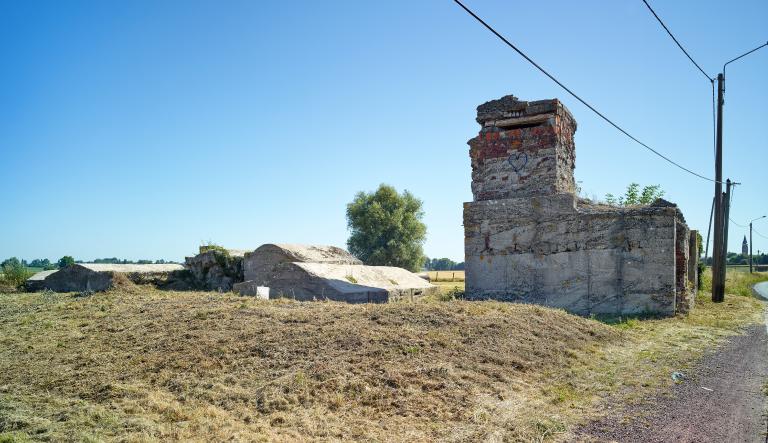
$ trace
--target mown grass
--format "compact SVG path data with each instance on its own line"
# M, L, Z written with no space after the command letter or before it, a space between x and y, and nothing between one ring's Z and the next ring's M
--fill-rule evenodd
M382 305L352 305L318 302L262 301L225 294L197 292L165 292L127 285L107 293L83 297L66 294L13 294L0 297L0 440L96 441L235 440L260 441L337 440L376 441L533 441L572 440L575 426L599 415L605 402L636 402L669 383L672 370L685 371L700 355L748 325L761 321L762 303L750 297L728 296L723 304L713 304L703 292L690 316L664 319L625 319L612 325L537 306L490 302L470 302L449 298ZM730 279L729 291L744 282Z
M545 368L566 367L592 343L607 343L620 337L614 329L595 321L540 307L489 302L411 303L364 305L262 301L225 294L165 292L137 287L79 298L68 294L16 294L0 297L0 432L6 437L61 441L106 440L259 440L263 441L328 440L388 441L440 440L473 441L498 431L525 441L551 429L522 414L506 429L492 428L484 405L493 400L514 400L536 374Z

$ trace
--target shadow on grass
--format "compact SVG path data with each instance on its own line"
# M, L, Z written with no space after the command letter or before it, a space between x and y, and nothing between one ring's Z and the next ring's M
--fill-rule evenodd
M668 317L655 313L646 312L642 313L627 315L605 314L594 314L590 316L590 318L599 322L622 329L630 329L637 326L640 321L651 320L660 320Z

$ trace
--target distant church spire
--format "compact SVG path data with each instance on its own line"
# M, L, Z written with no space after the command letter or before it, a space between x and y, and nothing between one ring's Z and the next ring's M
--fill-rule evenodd
M742 255L746 256L749 254L749 250L748 243L745 235L743 240L742 247Z

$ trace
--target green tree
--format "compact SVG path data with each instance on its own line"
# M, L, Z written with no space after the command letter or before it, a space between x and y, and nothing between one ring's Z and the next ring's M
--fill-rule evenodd
M31 274L22 261L15 257L13 257L3 261L0 265L0 269L2 272L2 280L15 287L21 286L31 275Z
M641 189L639 184L633 182L628 185L624 195L616 196L611 193L606 194L605 200L607 204L618 206L647 205L653 203L656 199L661 198L664 194L664 192L659 185L650 185L646 186Z
M73 257L69 256L63 256L57 263L59 268L65 268L69 266L75 265L75 261Z
M347 242L349 251L368 265L380 265L401 267L416 272L425 264L422 246L426 238L426 226L422 221L423 215L422 202L406 190L400 195L394 187L382 184L374 193L359 192L347 207L346 216L351 234Z
M0 262L0 267L4 268L7 267L18 267L22 266L22 264L20 260L16 257L11 257L11 258L4 260L1 264Z
M38 268L45 268L51 266L51 263L49 259L45 258L46 259L35 259L30 262L28 266Z
M443 270L451 270L455 268L456 263L448 258L442 258L438 259L432 259L430 265L429 269L438 271Z

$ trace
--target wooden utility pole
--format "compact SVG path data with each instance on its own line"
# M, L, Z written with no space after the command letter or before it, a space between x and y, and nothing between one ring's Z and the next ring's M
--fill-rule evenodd
M716 131L716 163L715 168L716 172L715 185L715 227L713 251L713 268L712 301L721 303L724 299L725 277L725 259L727 252L727 239L728 215L723 210L724 204L729 203L722 200L722 154L723 120L722 116L724 100L725 80L725 73L727 65L744 57L764 47L768 46L767 42L725 63L722 72L717 76L718 90ZM730 192L730 183L727 188Z
M706 260L708 256L710 240L710 235L711 235L713 215L714 215L715 198L713 196L713 199L711 207L710 219L708 225L708 229L704 254L705 265L706 264Z
M727 263L728 235L730 203L730 199L732 183L729 178L726 182L726 191L723 195L722 207L723 215L723 236L722 253L720 273L720 277L719 281L721 282L723 291L720 295L719 299L714 301L720 302L724 301L724 292L726 279Z
M750 222L749 227L749 271L751 275L753 272L753 260L752 239L752 223L754 222Z
M749 269L750 275L753 271L753 251L752 244L753 240L752 235L752 226L753 222L767 217L768 216L764 215L754 219L749 222Z
M715 196L713 250L712 277L712 302L720 302L724 300L724 278L723 245L724 235L723 224L722 171L722 117L724 85L724 78L723 74L718 74L718 92L717 111L716 134L715 173Z

